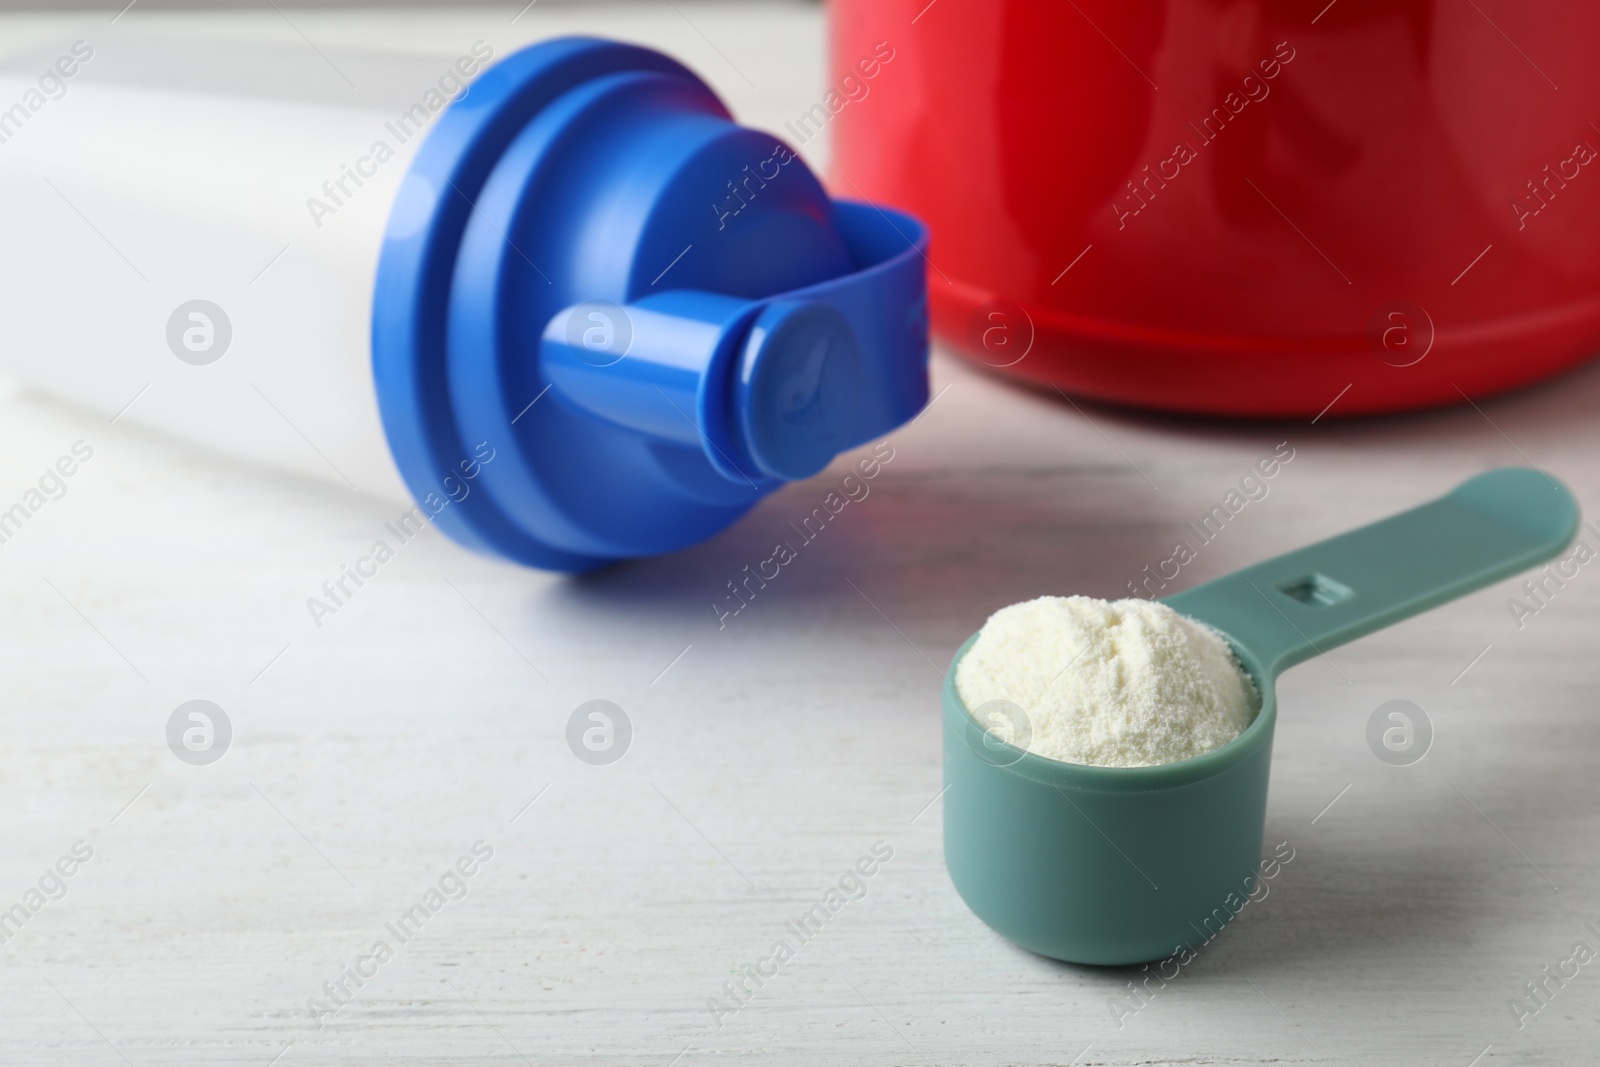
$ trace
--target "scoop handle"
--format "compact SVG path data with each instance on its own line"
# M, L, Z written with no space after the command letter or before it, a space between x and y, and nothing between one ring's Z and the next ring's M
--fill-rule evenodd
M1549 475L1527 468L1502 468L1470 478L1444 496L1413 509L1243 569L1164 599L1173 609L1217 628L1256 656L1269 678L1305 659L1508 577L1557 555L1574 539L1579 523L1578 505L1568 490Z

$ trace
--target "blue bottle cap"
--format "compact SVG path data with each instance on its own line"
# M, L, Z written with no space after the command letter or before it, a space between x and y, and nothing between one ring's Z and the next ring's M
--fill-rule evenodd
M412 494L450 536L476 549L549 570L574 571L681 548L716 534L780 484L816 474L839 452L878 437L911 418L928 400L923 225L891 209L831 199L796 154L773 136L737 126L709 88L679 63L646 48L570 37L534 45L492 66L442 114L410 166L393 207L380 257L373 312L373 363L378 402L392 454Z

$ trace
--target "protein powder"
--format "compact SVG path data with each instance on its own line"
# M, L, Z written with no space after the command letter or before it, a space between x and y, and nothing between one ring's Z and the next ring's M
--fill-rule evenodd
M1206 753L1234 739L1250 724L1259 708L1259 694L1220 634L1158 602L1135 599L1111 601L1074 596L1044 597L1002 608L989 618L956 670L956 689L966 707L1002 739L1044 757L1073 763L1112 767L1136 767L1171 763ZM1001 712L983 706L999 699L1017 707Z

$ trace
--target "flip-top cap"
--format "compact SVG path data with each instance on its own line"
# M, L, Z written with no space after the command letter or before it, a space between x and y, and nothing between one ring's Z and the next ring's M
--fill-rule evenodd
M775 137L737 126L708 87L680 64L650 49L574 37L539 44L503 59L446 110L414 158L394 206L380 259L373 317L374 372L380 409L393 455L411 491L449 535L475 548L542 568L574 571L687 546L720 531L781 483L817 474L838 453L883 434L911 418L927 402L927 338L922 225L893 210L831 199L796 154Z

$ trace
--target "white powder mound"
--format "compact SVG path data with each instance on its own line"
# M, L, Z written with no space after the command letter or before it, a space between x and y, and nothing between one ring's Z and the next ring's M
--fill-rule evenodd
M1257 691L1220 634L1160 603L1136 599L1113 601L1074 596L1044 597L1006 607L991 616L958 667L955 680L958 693L969 711L1000 698L1021 707L1027 720L1013 737L1002 726L996 735L1039 755L1072 763L1113 767L1151 766L1179 761L1216 749L1241 734L1260 708Z

